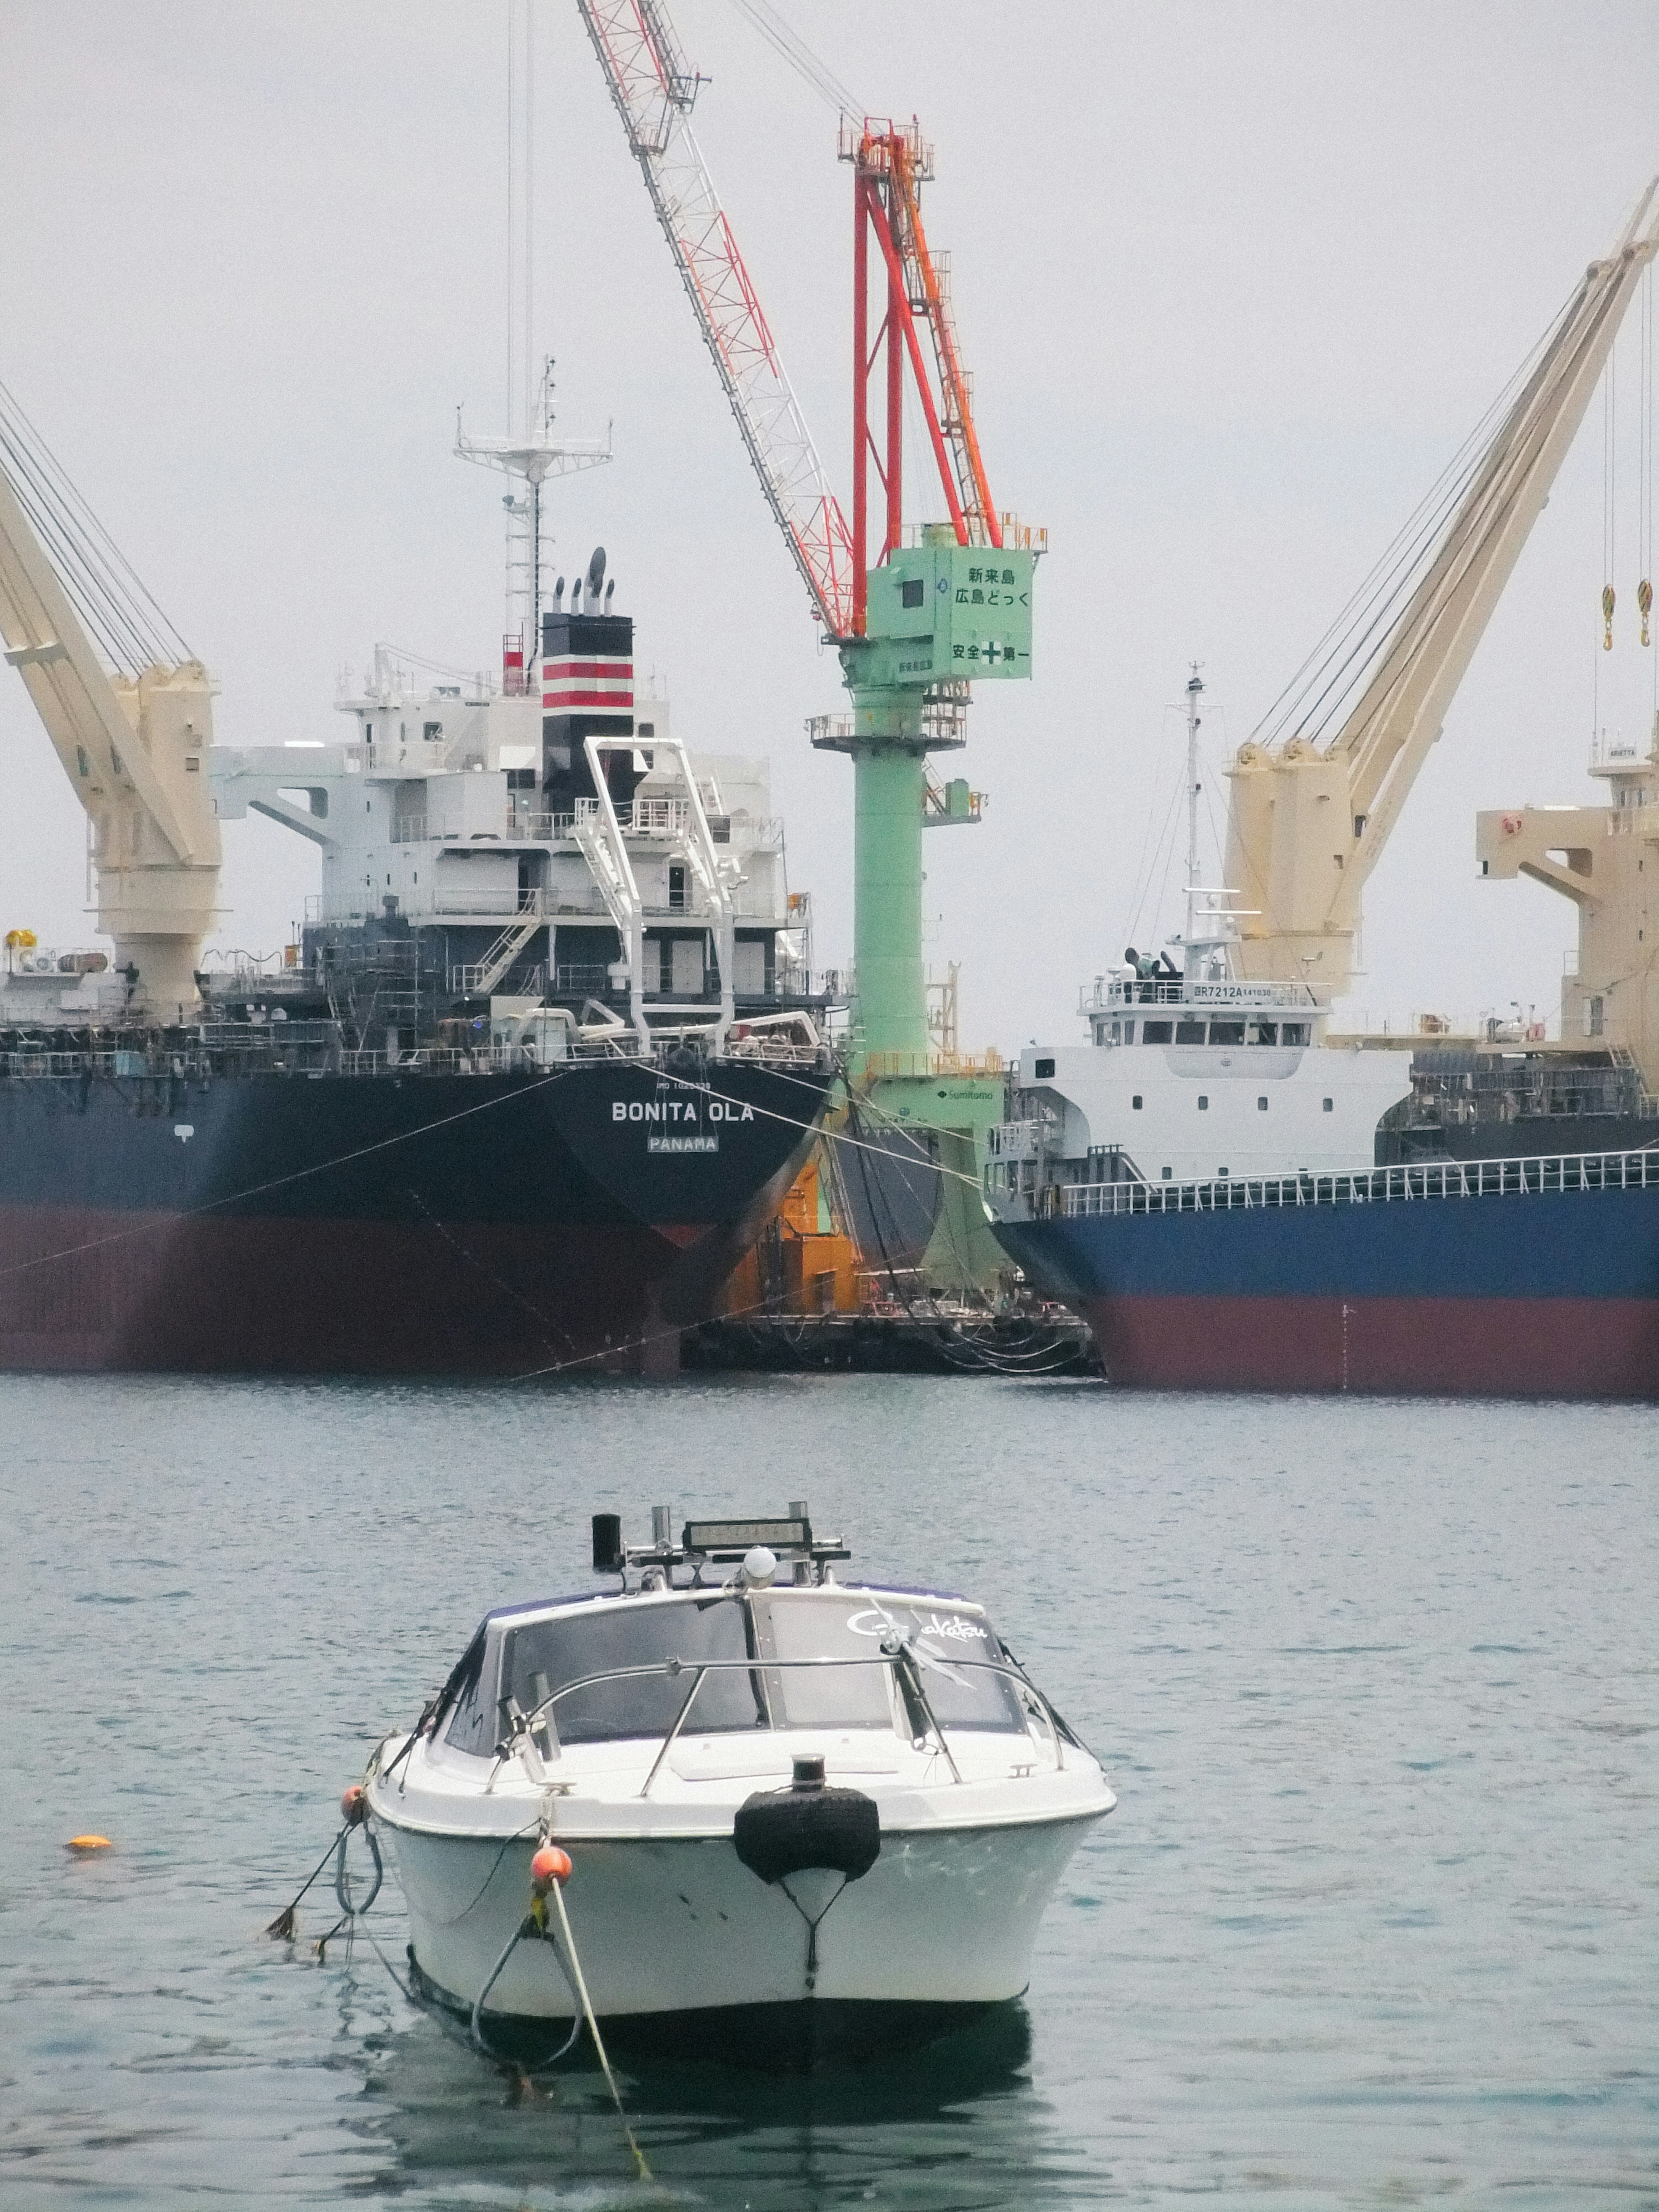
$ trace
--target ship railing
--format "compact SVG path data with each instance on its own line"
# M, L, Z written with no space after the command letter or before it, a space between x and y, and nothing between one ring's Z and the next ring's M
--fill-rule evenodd
M1188 1006L1212 1013L1270 1013L1274 1012L1317 1010L1316 995L1305 984L1281 981L1243 982L1200 980L1160 974L1158 977L1113 976L1079 988L1079 1012L1084 1014L1120 1012L1130 1007L1152 1005Z
M8 1050L0 1056L0 1067L7 1077L21 1079L58 1078L77 1075L91 1068L100 1073L113 1073L115 1053L91 1053L74 1050L27 1049Z
M768 1066L815 1068L824 1060L824 1047L812 1047L796 1041L780 1041L763 1034L734 1038L728 1035L722 1056L726 1059L757 1061Z
M892 1079L957 1076L975 1079L1000 1078L1006 1071L1001 1057L994 1047L979 1055L936 1051L922 1053L888 1052L863 1054L860 1063L863 1074L871 1080Z
M1184 1183L1080 1183L1049 1186L1038 1194L1041 1212L1067 1218L1217 1212L1571 1192L1659 1188L1659 1145L1633 1150L1469 1161L1424 1162L1345 1173L1308 1173L1272 1179L1229 1178Z

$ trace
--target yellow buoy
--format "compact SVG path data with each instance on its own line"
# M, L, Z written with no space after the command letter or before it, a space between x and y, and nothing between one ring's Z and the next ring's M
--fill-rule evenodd
M65 1848L76 1854L89 1855L113 1849L112 1840L100 1835L88 1833L76 1836L70 1839Z

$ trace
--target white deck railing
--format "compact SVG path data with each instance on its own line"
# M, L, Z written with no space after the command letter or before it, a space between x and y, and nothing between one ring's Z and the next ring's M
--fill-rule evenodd
M1107 1182L1051 1186L1036 1194L1040 1211L1068 1218L1246 1210L1612 1189L1659 1188L1659 1141L1651 1146L1630 1151L1469 1161L1425 1162L1346 1173L1306 1174L1271 1179L1231 1178L1186 1183Z

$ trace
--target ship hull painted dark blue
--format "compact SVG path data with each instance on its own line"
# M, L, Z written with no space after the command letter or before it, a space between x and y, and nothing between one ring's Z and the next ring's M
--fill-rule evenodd
M1037 1287L1073 1304L1088 1318L1109 1377L1122 1383L1159 1387L1659 1398L1659 1185L1642 1188L1539 1191L1334 1205L1089 1216L1000 1224L998 1237Z
M722 1062L697 1086L617 1060L539 1074L31 1079L0 1083L0 1367L386 1373L518 1373L588 1358L649 1365L653 1345L706 1315L720 1281L796 1173L830 1079L826 1073Z

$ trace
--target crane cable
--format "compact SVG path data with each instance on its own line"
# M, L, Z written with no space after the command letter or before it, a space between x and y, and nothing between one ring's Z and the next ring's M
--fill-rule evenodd
M1358 693L1380 648L1392 615L1415 588L1514 401L1573 311L1577 295L1555 317L1462 442L1395 537L1258 723L1250 742L1267 747L1313 715L1319 720L1306 733L1317 739Z
M868 110L814 52L767 0L732 0L732 5L820 98L829 106L842 115L861 119Z
M12 392L0 382L0 472L3 472L61 586L106 662L117 673L133 679L151 665L179 665L197 659L74 484Z
M1602 378L1603 507L1602 544L1604 578L1601 599L1603 650L1611 650L1613 643L1613 618L1617 599L1613 578L1616 566L1617 349L1609 351Z
M1650 262L1644 272L1642 310L1639 324L1640 358L1638 493L1638 554L1641 573L1638 592L1641 645L1646 648L1650 643L1650 616L1652 602L1655 428L1653 265ZM1659 706L1659 672L1656 671L1656 704Z

